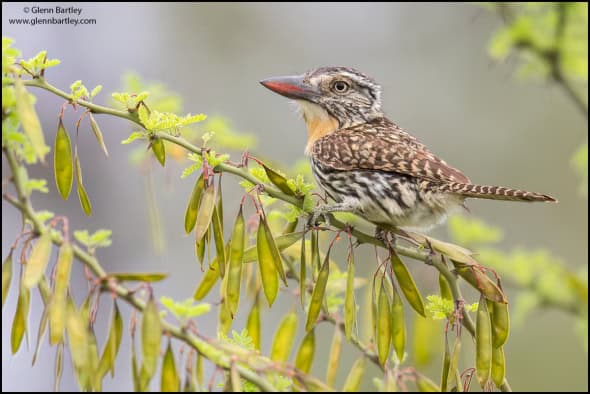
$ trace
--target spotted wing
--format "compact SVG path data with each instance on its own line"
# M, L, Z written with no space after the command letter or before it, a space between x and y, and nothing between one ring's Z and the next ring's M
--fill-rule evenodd
M341 129L323 137L315 142L312 149L312 158L325 165L338 170L356 170L360 169L399 173L438 183L458 182L467 184L471 181L462 173L434 155L421 143L396 125L384 118L345 129Z

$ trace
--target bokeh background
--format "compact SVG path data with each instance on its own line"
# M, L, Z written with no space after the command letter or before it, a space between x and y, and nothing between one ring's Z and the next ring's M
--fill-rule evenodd
M471 213L504 230L506 235L499 247L507 250L515 246L547 248L574 270L588 264L588 202L578 194L579 180L570 164L571 155L587 137L587 121L555 84L515 80L511 61L501 64L491 61L486 50L491 36L503 23L497 16L474 4L221 4L183 4L67 3L83 9L80 17L97 18L96 26L17 26L8 24L8 18L27 17L22 8L38 5L51 8L59 3L2 3L2 34L13 38L26 58L44 49L63 64L47 71L50 82L66 90L72 81L82 79L86 86L104 85L95 102L108 104L111 91L121 91L121 75L132 69L147 80L160 81L183 98L186 112L223 115L238 129L257 135L258 144L248 148L288 167L303 157L306 135L304 125L287 102L257 84L264 77L302 72L321 65L346 65L365 71L383 85L384 110L391 118L476 182L518 187L557 196L559 205L470 201ZM49 178L50 194L33 196L35 205L70 217L72 229L113 229L113 246L98 252L107 269L118 271L169 271L170 277L156 288L158 292L180 300L190 296L202 275L194 258L192 239L184 234L182 215L193 184L180 180L181 165L173 165L152 172L167 247L161 256L154 255L148 222L145 175L128 164L129 146L119 144L132 130L124 120L100 116L99 120L111 157L106 161L87 129L80 140L85 185L93 201L94 217L85 218L74 197L65 203L55 191L50 168L38 166L32 170L34 176ZM556 310L537 310L513 331L506 348L508 376L515 390L588 390L588 359L581 340L574 333L570 316ZM13 290L2 313L2 390L50 390L53 386L53 351L45 347L34 369L30 365L41 305L35 296L31 316L31 347L10 356L10 326L17 298ZM45 92L34 91L38 98L37 109L50 142L62 101ZM106 390L131 390L128 336L124 337L116 379L105 378ZM4 202L2 206L2 253L4 257L20 226L20 215ZM263 349L268 349L279 317L293 304L291 300L266 313L263 322ZM224 177L227 225L233 220L241 193L229 175ZM358 353L346 346L338 378L341 384ZM417 283L427 288L437 281L432 270L418 272ZM323 377L327 350L316 355L313 372ZM78 389L68 366L60 386L64 390ZM320 326L320 344L329 342L333 329ZM368 276L374 269L374 259L367 257L365 267L356 271ZM74 286L84 292L85 282L79 270ZM444 226L432 234L443 239L447 236ZM242 328L245 314L240 313L234 327ZM435 366L426 372L437 380L439 370ZM205 331L214 332L216 312ZM369 379L365 379L364 389L373 389Z

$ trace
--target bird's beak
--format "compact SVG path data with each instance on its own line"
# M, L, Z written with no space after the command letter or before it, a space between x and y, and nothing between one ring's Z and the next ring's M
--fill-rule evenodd
M260 82L262 85L276 93L291 99L303 99L313 102L315 97L319 96L319 91L313 87L304 82L304 76L286 76L284 77L273 77L265 79Z

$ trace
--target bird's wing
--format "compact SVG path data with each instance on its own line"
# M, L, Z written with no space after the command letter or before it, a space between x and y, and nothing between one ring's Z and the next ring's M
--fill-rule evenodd
M441 183L451 182L470 183L469 179L458 170L450 166L430 152L425 146L403 130L385 118L381 118L371 122L348 128L338 130L319 139L314 144L312 150L313 159L318 161L322 164L338 170L354 170L365 169L399 173Z

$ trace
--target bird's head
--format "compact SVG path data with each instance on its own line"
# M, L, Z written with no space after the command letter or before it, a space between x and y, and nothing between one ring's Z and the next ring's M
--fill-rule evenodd
M337 129L349 127L368 122L383 115L381 108L381 88L373 79L354 69L343 67L322 67L308 72L302 75L270 78L260 81L262 85L277 93L294 100L299 104L303 117L307 124L311 144L316 139Z

